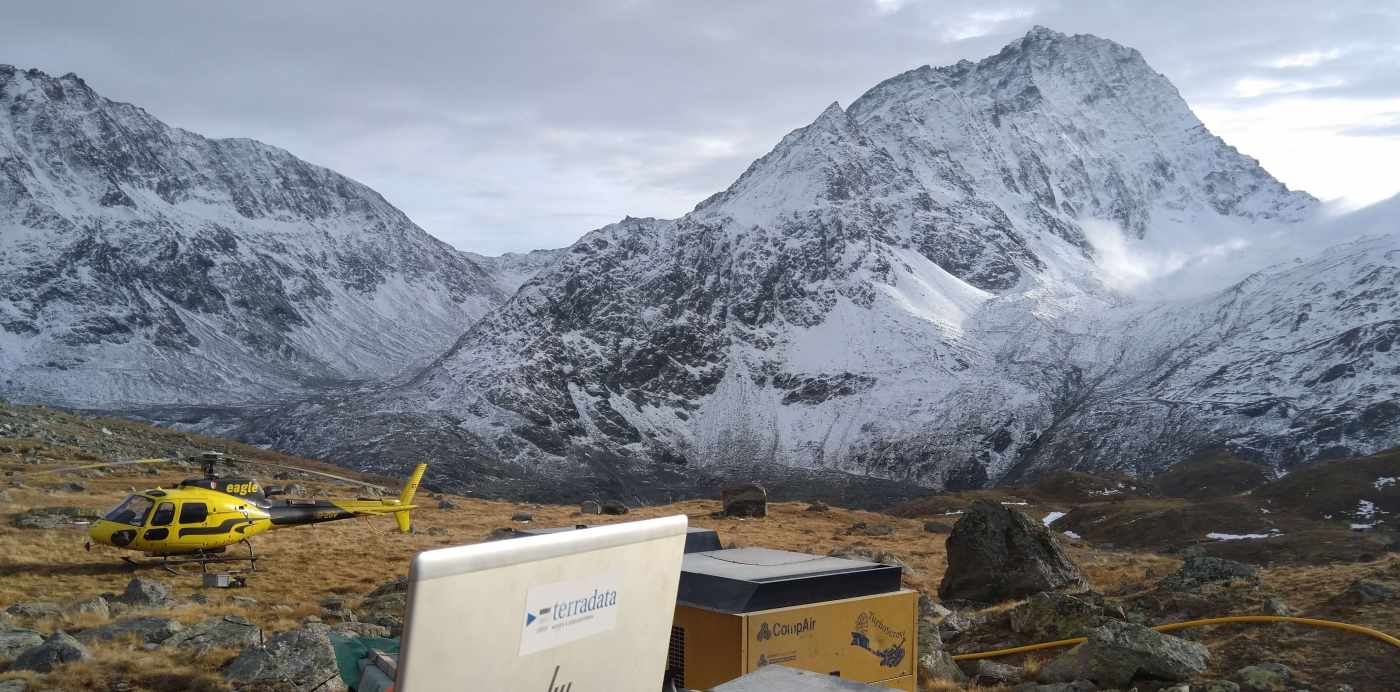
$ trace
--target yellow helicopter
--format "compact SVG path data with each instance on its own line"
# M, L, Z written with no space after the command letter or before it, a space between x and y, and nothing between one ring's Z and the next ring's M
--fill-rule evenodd
M396 498L317 499L313 500L271 499L284 493L282 487L261 485L250 478L219 478L214 466L229 461L221 452L207 452L193 460L203 463L204 477L184 480L174 488L155 488L132 494L89 526L88 551L94 543L144 553L171 572L186 564L197 564L202 572L211 563L248 561L248 571L255 570L257 557L248 538L266 531L358 517L392 515L401 533L411 532L412 500L428 464L418 464ZM177 459L159 458L92 464L48 470L25 475L37 475L92 468L171 463ZM383 490L379 486L328 473L257 460L260 465L282 468ZM247 556L223 556L229 546L241 543L247 546ZM123 560L134 565L153 564L123 556Z

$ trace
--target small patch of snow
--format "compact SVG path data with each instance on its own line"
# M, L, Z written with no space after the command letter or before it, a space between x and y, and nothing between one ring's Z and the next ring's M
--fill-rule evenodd
M1369 530L1374 528L1376 524L1374 523L1351 523L1349 527L1353 530L1361 531L1362 530Z
M961 511L951 511L943 513L943 516L952 516L961 515L965 512Z
M1042 520L1043 525L1049 526L1062 517L1066 516L1066 512L1053 511L1046 515Z
M1258 539L1263 539L1283 535L1275 530L1271 530L1270 533L1260 534L1240 534L1218 533L1214 532L1206 534L1208 539L1224 541Z
M1004 501L999 504L1006 506L1025 506L1029 504L1028 502L1012 502Z
M1376 512L1376 508L1373 502L1366 500L1360 500L1358 504L1358 508L1355 514L1359 518L1364 519L1368 519L1374 516Z
M109 435L107 436L113 435L113 432L107 428L106 427L102 427L100 432L104 435Z
M1376 490L1380 490L1386 487L1397 483L1397 477L1378 477L1373 484Z
M1080 535L1072 531L1064 531L1062 534L1069 538L1078 540L1082 538Z

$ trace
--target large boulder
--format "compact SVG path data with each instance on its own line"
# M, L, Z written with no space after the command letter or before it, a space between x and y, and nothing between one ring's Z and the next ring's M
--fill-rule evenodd
M208 619L190 626L176 633L164 642L165 646L191 651L198 657L219 649L241 649L245 647L255 645L261 641L260 628L245 618L234 615L226 615Z
M182 624L169 618L153 617L138 617L106 624L79 632L76 636L79 640L85 643L126 639L133 639L145 644L160 645L185 629Z
M756 483L745 483L724 488L721 492L721 498L724 515L734 517L750 517L759 518L767 516L767 492L764 487Z
M16 658L11 666L11 670L26 670L47 673L66 663L88 660L93 658L86 648L76 639L60 630L49 637L41 644L25 651Z
M971 506L957 522L947 540L947 568L939 589L940 600L958 600L987 603L1024 597L1038 592L1087 586L1087 582L1047 528L1018 511L992 502L978 501Z
M27 650L38 646L44 643L44 637L38 632L33 630L18 628L0 628L0 660L10 660Z
M1254 582L1258 580L1258 569L1251 565L1225 559L1207 556L1191 556L1186 558L1181 568L1175 573L1161 580L1159 587L1167 590L1184 591L1195 589L1208 583L1238 579Z
M130 580L124 592L115 598L114 602L133 607L141 608L154 607L165 607L175 604L170 586L156 579L137 577Z
M245 649L224 668L223 675L238 690L295 690L314 689L326 692L345 692L347 688L337 673L334 649L330 639L331 627L321 624L310 624L303 628L278 634L261 646L255 646Z
M1206 669L1210 654L1205 646L1188 640L1156 632L1144 626L1122 622L1111 621L1089 633L1088 640L1041 667L1037 676L1041 683L1069 682L1088 679L1103 686L1126 688L1135 677L1178 682L1187 680Z

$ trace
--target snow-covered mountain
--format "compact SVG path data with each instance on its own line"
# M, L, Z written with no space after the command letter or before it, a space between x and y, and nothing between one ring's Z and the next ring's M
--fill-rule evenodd
M350 380L382 380L411 365L421 365L450 346L468 324L507 297L495 280L463 254L431 237L368 187L267 145L244 139L213 140L166 125L136 106L104 100L75 75L57 77L0 65L0 395L17 400L113 408L149 404L238 402L299 395L325 384Z
M1400 443L1393 337L1398 314L1394 236L1348 245L1194 301L1145 302L1121 291L1103 236L1128 249L1218 232L1221 243L1285 238L1316 222L1317 200L1289 189L1205 128L1172 86L1134 50L1091 36L1068 36L1038 27L985 61L909 71L876 86L845 110L835 103L754 163L735 183L678 220L629 218L586 235L498 309L471 326L450 350L402 386L281 410L243 430L258 441L365 465L405 462L419 455L450 459L462 485L482 489L545 485L558 497L571 488L637 484L776 468L834 471L942 486L980 485L1055 466L1148 471L1220 443L1280 465L1339 451L1364 452Z
M507 296L512 295L525 283L553 265L567 252L567 248L534 250L527 253L506 253L496 256L488 256L470 252L463 253L495 280L497 287Z

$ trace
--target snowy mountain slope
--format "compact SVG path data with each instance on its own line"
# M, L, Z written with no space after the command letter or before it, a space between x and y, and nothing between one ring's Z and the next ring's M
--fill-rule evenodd
M542 249L523 253L507 253L497 256L488 256L470 252L463 252L470 260L489 274L495 281L497 286L505 296L513 295L522 285L556 263L567 249Z
M678 220L628 219L590 233L404 386L345 400L317 401L257 422L243 432L263 442L367 465L440 453L460 462L464 485L587 478L595 485L642 483L664 472L682 475L776 467L846 472L942 486L980 485L1055 465L1145 470L1177 460L1193 444L1283 439L1279 426L1243 416L1210 419L1201 411L1224 392L1204 389L1194 372L1246 361L1273 343L1270 317L1313 289L1299 284L1251 298L1259 313L1238 328L1185 343L1228 293L1156 314L1118 289L1085 224L1109 225L1129 245L1188 229L1226 228L1245 239L1286 236L1316 213L1317 200L1286 187L1206 130L1172 87L1132 50L1092 36L1065 36L1039 27L984 61L910 71L875 87L846 110L835 104L757 161L732 185ZM1385 393L1323 386L1287 389L1297 411L1349 405L1363 411ZM1359 313L1338 303L1312 321L1313 339L1333 339L1356 327ZM1240 375L1218 385L1283 391L1280 381L1237 365ZM1133 410L1138 400L1186 396L1194 413ZM1381 357L1349 361L1371 381L1389 376ZM1305 444L1295 456L1277 457L1280 447L1250 446L1279 464L1322 452ZM1295 373L1313 372L1326 358L1289 353ZM1397 435L1382 425L1352 451ZM1336 285L1355 283L1346 260L1337 263ZM1376 308L1379 323L1396 307L1383 301ZM1140 416L1177 416L1168 426Z
M385 378L442 351L474 320L505 298L497 284L467 257L429 236L370 188L251 139L211 140L167 126L135 106L104 100L73 74L57 78L0 65L0 299L0 393L11 399L114 408L141 404L234 402L297 394L326 382Z

